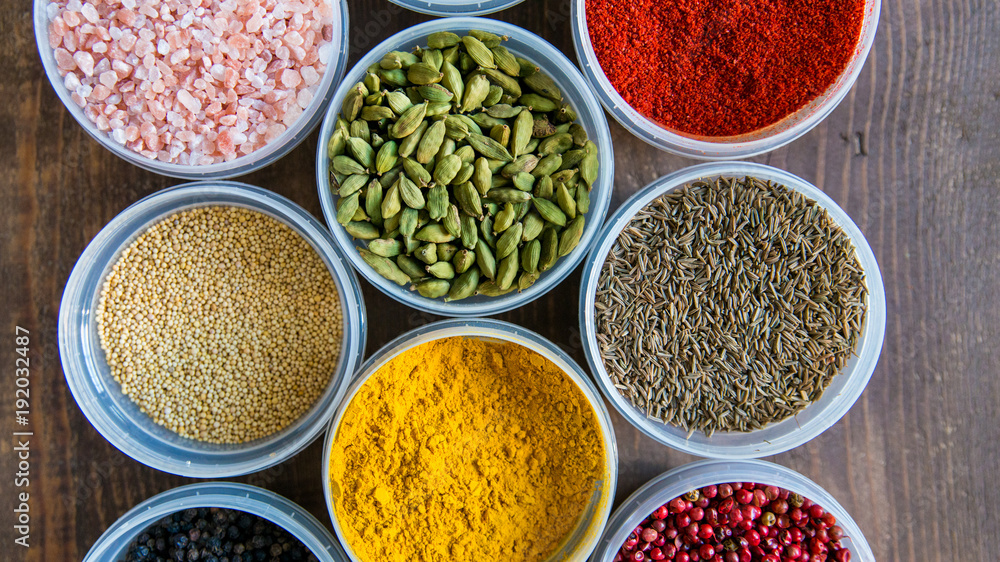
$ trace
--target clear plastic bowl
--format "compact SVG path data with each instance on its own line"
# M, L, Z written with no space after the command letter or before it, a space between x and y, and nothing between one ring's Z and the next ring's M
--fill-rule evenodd
M330 517L335 531L351 560L360 562L347 541L335 512L332 500L329 460L337 430L349 404L366 381L379 369L401 353L427 342L454 337L468 337L511 342L525 347L541 355L559 367L578 387L592 407L599 425L605 448L605 476L577 526L558 551L547 560L571 562L587 560L604 529L614 498L618 474L618 454L612 421L600 395L583 370L560 348L536 333L510 323L486 319L453 319L428 324L397 337L379 350L360 368L329 426L324 448L322 473L324 492Z
M323 525L306 510L282 496L266 490L245 484L222 482L194 484L171 489L146 500L128 511L106 530L84 558L84 562L116 562L124 559L131 542L147 528L163 518L179 511L193 508L214 507L238 510L261 517L281 527L297 538L322 562L346 562L347 558L337 541Z
M66 380L75 399L86 417L105 438L125 454L146 465L171 473L191 477L218 478L246 474L275 465L296 454L319 436L347 388L350 377L363 357L367 333L367 321L363 299L357 278L336 249L328 233L319 222L290 200L264 189L240 183L220 181L191 183L170 188L146 197L123 211L96 235L77 261L66 285L59 311L59 349ZM212 444L185 438L155 423L124 394L110 373L101 347L94 315L105 278L123 250L139 235L160 220L180 211L210 205L238 206L262 212L288 225L311 244L328 268L340 294L344 321L341 353L328 385L314 405L295 422L276 434L243 444Z
M875 562L875 558L861 530L849 514L831 495L818 485L797 472L779 465L759 460L743 460L739 461L700 461L687 464L669 471L655 478L633 493L615 512L608 523L606 531L592 557L591 562L610 562L633 530L658 507L694 489L715 484L738 482L751 482L777 486L799 494L817 503L837 518L837 524L845 531L845 538L840 542L849 549L855 562Z
M54 58L54 50L49 46L47 6L51 0L34 0L33 18L36 43L46 74L53 88L66 108L86 132L114 154L137 166L163 175L194 180L231 178L249 173L267 166L287 154L307 137L320 121L336 87L346 68L349 48L348 35L348 10L346 0L328 0L334 11L333 37L331 43L334 47L324 73L312 101L297 120L281 136L257 150L228 162L200 166L169 163L147 158L114 141L108 134L97 129L96 125L87 118L83 110L73 102L60 74Z
M500 11L518 4L524 0L482 0L473 2L453 0L389 0L396 4L416 12L433 15L444 16L474 16L488 14Z
M466 317L491 315L517 308L545 294L564 279L583 259L603 222L610 203L614 177L614 158L611 136L602 108L575 66L558 50L539 36L513 25L486 18L444 18L424 23L398 33L375 47L350 70L333 98L321 130L317 156L317 178L319 195L325 217L336 240L355 268L372 284L388 296L414 308L443 316ZM336 207L329 180L329 160L326 147L333 132L344 97L351 87L362 80L368 67L380 60L385 53L394 50L408 51L419 45L426 45L426 36L437 31L451 31L461 34L477 29L511 37L503 44L513 53L533 62L553 78L578 114L578 119L599 149L599 176L593 187L591 204L582 238L576 249L560 259L552 269L546 272L527 290L493 298L476 296L453 302L425 298L406 286L399 286L376 273L358 254L356 247L365 247L363 241L353 239L336 220Z
M848 411L864 390L874 370L882 348L886 318L884 286L876 259L863 234L850 218L829 196L797 176L766 165L742 162L725 162L696 165L662 177L628 199L608 221L586 262L582 276L580 300L580 323L587 360L599 386L616 410L643 433L660 442L681 451L702 457L731 459L764 457L792 449L812 439L833 425ZM687 439L687 432L678 427L648 418L613 386L601 357L596 337L595 310L595 291L606 256L620 233L640 209L662 194L700 179L712 179L720 176L733 177L752 176L782 184L817 202L850 238L865 274L868 293L868 309L855 355L848 360L840 373L834 377L820 399L788 419L752 432L717 432L710 437L698 430Z
M677 132L666 128L648 118L630 106L615 89L599 64L589 33L586 20L586 0L573 0L572 11L574 45L583 73L605 107L619 123L640 139L655 147L678 155L707 160L721 160L747 157L770 151L789 143L808 132L832 112L848 93L858 77L874 41L880 10L880 0L865 0L864 16L859 41L846 68L827 90L797 111L769 126L743 135L724 137L706 137Z

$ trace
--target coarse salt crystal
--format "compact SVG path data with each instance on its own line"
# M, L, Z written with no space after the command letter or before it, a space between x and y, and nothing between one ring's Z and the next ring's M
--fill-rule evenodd
M111 70L100 73L99 80L102 84L108 88L113 88L117 83L119 79L118 74L114 70Z
M304 66L300 72L302 78L306 86L310 86L318 82L321 75L317 72L315 68L311 66Z
M166 40L162 38L158 40L157 47L157 52L161 55L167 55L170 51L170 46Z
M64 78L64 85L68 91L75 91L77 87L79 87L81 83L79 79L74 72L68 72Z
M178 101L188 109L191 113L197 113L202 110L202 105L200 101L185 90L178 90L177 97Z
M100 17L95 7L92 4L88 3L82 6L81 13L90 23L95 23L99 21Z
M73 58L80 70L88 77L93 75L95 62L93 57L89 52L83 51L78 51L73 56Z
M302 80L300 74L296 70L292 69L285 69L281 74L281 82L284 86L289 88L293 88L299 85Z
M313 98L313 94L307 89L299 90L296 100L299 106L304 109L308 107L311 102Z

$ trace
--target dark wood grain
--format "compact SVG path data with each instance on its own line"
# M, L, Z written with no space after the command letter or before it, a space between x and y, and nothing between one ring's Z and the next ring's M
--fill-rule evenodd
M881 361L865 393L846 417L811 443L771 459L806 474L836 496L863 528L879 561L993 560L1000 529L1000 495L993 483L1000 457L1000 360L994 350L1000 337L1000 14L995 0L885 0L874 50L855 88L831 116L799 141L754 160L784 168L818 185L846 209L866 235L880 263L886 286L888 322ZM82 416L64 384L57 351L56 322L62 288L78 255L104 224L137 199L180 181L151 174L119 160L86 135L62 106L44 76L34 45L29 1L0 3L0 243L2 310L0 361L4 382L12 375L14 326L31 330L33 392L31 472L32 546L28 551L13 545L13 393L10 383L0 386L0 544L6 560L79 560L108 525L139 501L192 480L163 474L131 461L106 442ZM583 362L576 319L579 273L529 306L498 316L542 333ZM654 178L694 163L650 148L613 123L617 166L612 208ZM316 443L283 465L236 480L263 486L287 496L327 522L319 475L321 445ZM620 460L619 501L656 474L694 459L654 443L615 415ZM316 134L285 158L266 169L242 179L286 195L321 217L312 173ZM351 0L352 61L390 34L426 19L381 0ZM568 1L530 0L496 16L541 34L573 58ZM405 330L436 319L401 306L366 284L364 292L370 313L369 354Z

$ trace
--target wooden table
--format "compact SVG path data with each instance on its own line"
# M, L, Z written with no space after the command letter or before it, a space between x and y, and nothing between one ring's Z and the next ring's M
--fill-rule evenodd
M786 147L753 159L786 169L816 184L845 208L866 235L880 263L886 286L888 321L882 357L869 386L847 416L811 443L769 459L800 471L830 491L856 518L879 560L996 560L1000 495L991 483L1000 460L998 355L992 352L1000 337L1000 195L1000 12L994 0L884 1L876 44L856 86L836 111L810 133ZM60 103L44 75L35 47L28 1L0 3L0 124L0 290L3 294L0 354L4 377L12 377L15 325L30 329L32 351L31 548L13 546L14 385L6 384L0 404L0 490L0 559L79 560L106 528L137 502L191 480L158 472L123 456L91 427L72 399L62 376L57 348L57 314L62 290L73 264L91 238L120 211L142 197L181 181L151 174L122 161L87 136ZM540 332L584 362L577 323L578 272L545 297L499 317ZM694 162L649 148L612 121L616 158L616 180L612 210L644 184ZM286 464L235 480L267 487L298 502L323 521L328 521L319 476L321 445L318 441ZM653 442L615 415L620 460L619 501L653 476L694 459ZM313 173L316 134L279 162L242 180L285 194L321 218ZM351 0L352 61L390 34L426 19L381 0ZM570 1L529 0L497 16L541 34L575 59L568 20ZM364 290L370 316L369 354L400 333L436 319L402 306L366 284Z

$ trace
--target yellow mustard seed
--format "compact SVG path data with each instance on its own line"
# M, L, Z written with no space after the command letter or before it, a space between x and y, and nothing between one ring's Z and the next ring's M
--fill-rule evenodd
M96 314L99 336L111 373L123 391L154 422L182 436L211 443L241 443L265 437L287 428L313 405L327 386L341 353L343 322L340 298L333 278L318 254L304 238L282 222L259 212L237 207L213 206L179 212L153 225L124 250L105 280Z

